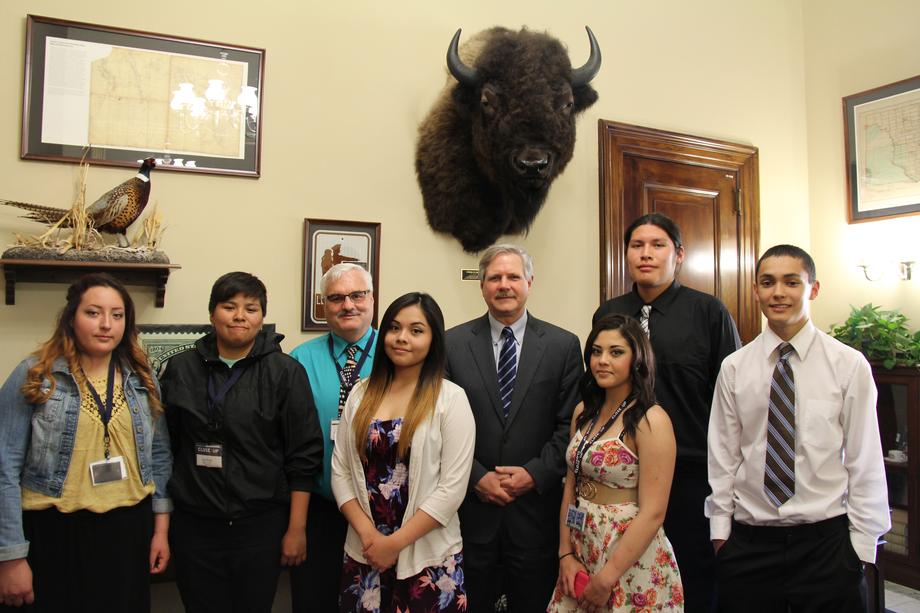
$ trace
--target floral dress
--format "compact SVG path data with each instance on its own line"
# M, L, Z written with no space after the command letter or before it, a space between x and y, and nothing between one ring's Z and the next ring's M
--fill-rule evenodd
M613 589L607 611L683 611L683 591L675 556L662 528L660 527L645 552L620 578ZM638 504L634 502L602 505L579 499L579 507L586 511L585 531L570 528L570 533L574 554L586 567L590 576L598 573L607 561L638 511ZM638 486L639 460L619 438L598 440L584 455L580 472L583 476L616 488L634 488ZM580 611L575 600L563 595L556 587L547 611L555 613ZM583 436L578 430L569 445L566 456L570 467L574 466L576 451Z
M425 613L466 611L467 598L463 582L463 558L460 552L448 557L440 565L427 567L419 573L404 579L397 579L395 566L381 573L345 554L343 566L340 603L340 612L400 613L404 612ZM407 503L409 466L408 459L402 460L398 457L397 447L402 425L402 418L391 420L373 420L369 429L367 456L364 469L372 517L377 529L384 535L391 534L401 527Z

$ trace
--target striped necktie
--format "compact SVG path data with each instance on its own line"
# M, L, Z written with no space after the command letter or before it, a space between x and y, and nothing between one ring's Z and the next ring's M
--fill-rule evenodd
M642 307L641 312L639 323L644 332L645 332L646 336L650 338L650 333L649 322L650 314L652 307L647 304Z
M498 376L499 392L505 419L509 416L516 375L517 363L516 341L513 332L510 327L504 327L502 331L501 336L503 342L500 351L497 370Z
M345 403L353 385L349 385L353 372L357 364L355 358L358 347L355 345L350 345L345 349L346 361L340 373L340 383L339 408L344 407Z
M794 374L788 363L788 357L794 350L793 345L783 342L778 347L779 356L772 376L770 393L764 486L764 490L767 496L776 506L780 506L795 494L795 393Z

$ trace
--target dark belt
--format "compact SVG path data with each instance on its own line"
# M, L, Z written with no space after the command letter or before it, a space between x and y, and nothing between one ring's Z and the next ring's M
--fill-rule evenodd
M803 540L808 539L818 539L837 534L848 532L849 526L847 515L843 514L832 518L813 523L784 526L757 526L745 524L732 520L732 535L737 535L748 540L757 541L785 541L791 539Z

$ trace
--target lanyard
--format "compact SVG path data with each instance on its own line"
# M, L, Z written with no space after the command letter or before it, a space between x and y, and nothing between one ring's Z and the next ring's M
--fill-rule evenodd
M216 378L213 367L209 373L208 384L208 393L209 427L215 429L218 427L220 415L220 409L222 409L224 400L227 394L234 385L238 382L247 365L234 365L230 375L218 389L216 382Z
M616 420L625 409L631 397L626 397L603 426L595 434L589 442L585 435L576 450L573 472L575 480L576 492L578 487L582 461L589 448L614 424ZM587 431L589 432L594 428L598 421L600 416L600 410L594 417Z
M361 351L362 354L351 374L348 380L345 379L343 368L339 365L334 352L332 334L327 337L328 343L328 351L338 373L341 385L350 391L359 378L360 371L368 355L368 351L374 340L376 332L372 330L369 338L365 346Z
M83 375L89 391L97 407L104 429L104 456L107 461L110 456L110 438L108 426L112 414L113 408L115 369L115 360L110 357L106 393L106 402L104 403L96 390L83 371Z

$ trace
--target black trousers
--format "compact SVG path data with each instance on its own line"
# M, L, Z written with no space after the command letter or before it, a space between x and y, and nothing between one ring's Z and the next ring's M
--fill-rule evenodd
M335 504L319 494L315 493L310 497L307 528L307 555L305 563L290 570L292 613L326 613L338 610L338 606L347 522Z
M682 463L676 467L671 489L664 526L665 533L672 545L681 576L684 592L686 613L707 613L714 610L715 576L715 558L710 537L709 521L704 514L704 501L711 491L705 464Z
M494 543L481 544L464 541L464 581L467 592L469 613L494 613L496 600L503 594L507 597L508 613L531 613L545 611L553 592L558 574L557 547L525 548L514 546L504 534L503 529Z
M61 513L54 509L23 512L23 528L30 545L28 559L33 575L34 605L20 608L0 606L2 612L57 613L96 613L122 611L150 613L150 599L149 551L153 530L152 501L148 498L134 506L120 508L104 513L84 511Z
M717 569L719 600L719 611L760 613L813 612L853 613L865 611L865 585L861 563L851 544L846 514L816 523L789 527L756 527L733 522L731 535L717 554Z
M170 540L179 592L187 613L270 613L280 574L281 541L288 525L289 507L280 506L252 517L231 521L198 517L178 510L174 511L171 521Z

